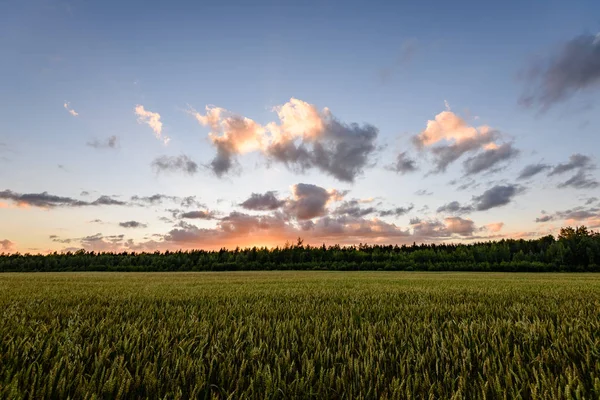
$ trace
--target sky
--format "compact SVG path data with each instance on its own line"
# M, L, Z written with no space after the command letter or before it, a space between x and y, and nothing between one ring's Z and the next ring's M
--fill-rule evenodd
M529 239L557 233L562 225L600 227L600 175L598 171L600 136L600 2L590 0L481 2L477 1L366 2L352 1L237 1L205 2L5 0L0 5L0 252L43 253L59 251L141 251L285 245L301 238L308 244L397 244L486 241L507 238Z

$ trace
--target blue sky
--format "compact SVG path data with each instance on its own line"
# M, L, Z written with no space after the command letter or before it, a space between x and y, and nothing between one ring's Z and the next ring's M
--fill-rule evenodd
M416 2L412 4L349 2L159 2L7 1L0 4L0 37L2 89L0 93L0 238L1 250L31 252L80 248L99 250L277 245L302 235L308 243L460 241L545 235L568 223L600 225L597 179L599 56L600 4L594 1ZM200 124L192 109L204 116L207 104L228 110L217 130L241 116L255 121L265 142L251 151L230 150L240 139L233 130L227 144L232 168L220 172L210 167L219 146L209 135L212 127ZM303 162L274 157L272 124L285 128L274 107L289 104L291 98L302 100L296 111L317 110L322 129L293 136L294 149L312 149ZM485 124L496 133L436 173L436 148L460 143L447 126L442 140L417 147L429 133L426 123L442 113L479 137ZM323 145L332 159L341 155L335 150L352 142L358 146L343 166L325 166L314 148ZM155 137L156 132L134 112L137 105L161 118L160 134L171 138L167 145ZM269 209L241 206L254 192L267 202L272 190L280 205ZM375 138L356 140L349 123L368 124L376 130ZM466 160L484 153L479 162L499 159L480 171L466 175ZM414 162L409 170L391 170L400 152ZM517 179L527 165L540 165L540 171L527 179ZM182 156L196 167L191 173L175 165ZM108 196L124 204L92 204L99 196ZM461 211L436 211L454 200L462 205ZM331 171L355 166L349 180ZM169 196L155 202L131 200L157 194ZM201 210L209 213L202 218L186 218L183 214ZM491 208L481 204L485 195L499 203ZM181 206L182 197L196 196L195 204ZM342 123L338 136L331 131L333 120ZM526 107L521 99L533 92L533 101ZM155 163L161 157L171 163L169 168ZM131 221L140 222L134 228L119 225ZM420 189L432 195L416 195Z

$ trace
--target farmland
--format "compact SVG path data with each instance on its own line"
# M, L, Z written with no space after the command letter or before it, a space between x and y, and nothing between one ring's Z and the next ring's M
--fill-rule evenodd
M280 272L164 273L0 273L0 398L423 398L598 398L600 394L600 275L584 273L574 274L519 273L331 272Z

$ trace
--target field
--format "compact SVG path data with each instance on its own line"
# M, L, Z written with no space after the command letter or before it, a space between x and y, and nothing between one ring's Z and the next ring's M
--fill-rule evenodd
M0 398L477 398L600 398L600 274L543 274L375 272L363 273L313 272L234 272L230 273L66 273L0 274Z

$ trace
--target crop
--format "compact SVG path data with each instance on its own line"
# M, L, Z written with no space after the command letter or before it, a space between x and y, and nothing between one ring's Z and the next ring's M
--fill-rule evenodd
M230 273L72 273L0 274L0 399L33 398L341 398L600 398L600 276L592 274L557 274L370 272L234 272Z

